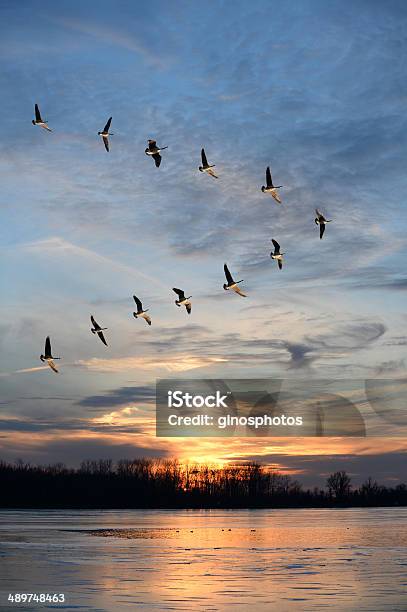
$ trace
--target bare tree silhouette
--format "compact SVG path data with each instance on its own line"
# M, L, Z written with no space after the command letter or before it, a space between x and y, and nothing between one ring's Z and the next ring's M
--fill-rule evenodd
M221 468L206 464L182 464L176 459L137 458L119 460L115 465L111 459L84 460L78 469L68 468L62 463L46 466L33 466L18 459L14 464L0 462L0 507L5 508L207 508L214 507L237 508L293 507L378 506L407 505L407 487L404 483L388 489L369 477L359 488L352 488L350 477L343 471L332 473L327 480L326 489L304 489L300 482L269 467L253 462L225 466Z

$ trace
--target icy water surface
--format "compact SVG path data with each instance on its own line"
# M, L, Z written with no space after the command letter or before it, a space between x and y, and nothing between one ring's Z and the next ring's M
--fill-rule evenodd
M295 510L123 511L0 511L0 610L27 610L52 609L118 612L132 610L273 611L282 612L286 610L397 611L407 611L407 509L401 508L381 509ZM8 604L8 593L65 593L65 604Z

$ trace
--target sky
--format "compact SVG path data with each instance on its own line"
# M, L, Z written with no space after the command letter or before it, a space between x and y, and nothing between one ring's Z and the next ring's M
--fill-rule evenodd
M405 78L407 7L403 1L213 2L204 5L187 2L0 2L1 20L5 27L0 40L2 106L0 220L0 458L45 464L61 461L74 466L88 458L177 457L186 461L232 462L255 459L274 466L310 485L323 483L330 471L347 469L356 483L371 475L388 485L404 478L407 439L395 426L387 437L170 439L155 437L155 379L179 376L197 378L404 379L406 362L406 217L407 82ZM222 290L224 261L236 277L243 278L247 300ZM58 376L38 360L49 334L54 354L62 357ZM280 206L260 190L269 164L283 201ZM167 147L159 170L144 153L148 137ZM134 293L150 308L152 327L132 317ZM193 296L191 317L174 305L173 285ZM217 181L198 172L202 145L220 177ZM270 258L271 238L277 239L286 255L282 272ZM90 313L106 328L107 348L90 333ZM316 207L332 220L321 242L314 220ZM36 102L53 130L52 134L31 125ZM109 154L97 134L112 115Z

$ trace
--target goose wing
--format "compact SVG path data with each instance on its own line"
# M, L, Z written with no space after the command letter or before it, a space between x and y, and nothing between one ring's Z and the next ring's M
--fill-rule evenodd
M137 307L137 311L140 312L143 310L141 301L134 295L133 294L133 298L135 302Z
M185 304L186 308L188 314L191 314L192 307L191 303L187 302L189 303Z
M58 369L57 369L55 364L53 360L52 359L48 359L47 362L49 366L54 372L58 373Z
M273 187L273 185L271 175L270 167L267 167L266 172L266 183L267 187Z
M149 315L145 313L142 316L146 321L148 324L149 325L151 326L151 319Z
M274 239L272 239L272 242L274 246L275 250L275 254L279 254L280 250L280 246L278 242Z
M202 164L203 168L207 167L208 165L207 159L206 156L204 149L205 148L202 148L201 153Z
M39 108L37 104L35 104L35 118L36 122L42 122L42 119Z
M95 330L99 330L100 328L99 324L96 322L92 314L91 317L91 322Z
M275 200L276 201L281 204L282 202L282 201L278 195L276 191L272 191L271 194L272 196Z
M177 288L173 288L173 290L178 296L179 300L183 300L185 298L185 294L183 290Z
M215 173L210 167L207 171L207 173L211 175L213 177L217 179L218 177Z
M281 271L282 268L282 260L280 259L276 260L278 261L278 266Z
M52 357L51 349L51 345L50 338L49 336L46 337L45 346L45 351L44 355L46 359Z
M320 239L322 239L325 231L325 223L321 223L319 224L320 232Z
M107 136L102 136L103 141L106 151L109 152L109 141Z
M108 346L103 333L102 331L98 331L97 333L101 341L107 346Z
M224 265L224 271L226 278L228 284L233 284L234 282L233 278L230 272L226 263Z
M242 292L238 285L236 285L233 289L236 293L243 297L247 297L247 295Z
M112 117L110 117L107 122L103 130L103 132L107 133L109 131L112 119Z
M162 158L160 154L158 153L157 153L153 155L152 156L155 162L155 166L158 168L160 166Z
M150 151L154 151L156 148L156 142L157 141L149 139L151 140L148 140L148 147Z
M144 312L141 316L146 320L149 325L151 325L151 317L147 316L149 315L145 313Z

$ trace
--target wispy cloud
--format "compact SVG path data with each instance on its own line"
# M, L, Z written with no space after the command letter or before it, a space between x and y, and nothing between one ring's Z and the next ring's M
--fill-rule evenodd
M135 33L129 34L122 30L124 29L117 30L112 27L70 18L65 17L54 19L55 22L78 33L92 37L100 43L104 45L113 45L139 55L150 64L159 68L164 68L168 66L169 62L168 56L161 56L155 53L153 49L154 45L147 46L139 39Z
M79 405L87 407L95 407L99 408L106 407L120 406L132 403L141 402L144 404L148 403L155 402L155 387L151 386L126 386L110 391L103 395L99 395L89 396L79 401Z
M162 370L169 372L182 372L205 367L222 363L228 360L224 358L214 357L202 357L178 354L173 357L132 357L106 359L94 358L87 360L78 360L76 363L77 366L91 370L109 373L114 373L130 371L139 369L145 371L154 372L158 373Z
M89 260L96 264L101 265L101 275L105 267L109 268L131 277L140 277L168 291L168 287L159 280L139 270L138 267L131 267L100 254L87 248L76 245L60 237L53 237L19 245L20 248L28 252L44 254L51 258L62 257L75 257Z
M22 374L35 372L42 371L48 371L48 367L46 366L40 366L36 367L21 369L10 372L6 372L0 373L0 377L7 377L12 376L18 374Z

